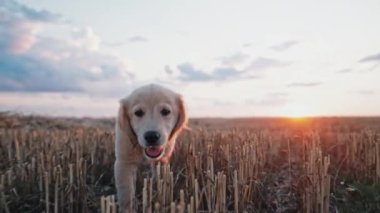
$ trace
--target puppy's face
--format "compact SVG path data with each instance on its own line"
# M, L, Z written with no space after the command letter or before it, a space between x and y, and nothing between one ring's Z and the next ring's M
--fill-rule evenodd
M176 124L178 117L178 106L171 100L167 98L164 98L158 102L150 105L151 102L147 100L142 96L132 107L130 115L130 119L131 125L137 137L137 140L140 146L144 147L145 155L149 158L156 159L161 157L164 153L164 149L169 139L170 134Z
M164 156L167 146L171 146L174 141L172 137L176 135L179 130L185 125L185 117L183 104L180 96L167 89L155 85L151 85L148 87L143 87L137 90L124 100L124 106L130 128L136 139L138 144L144 149L144 153L147 158L151 160L157 160Z

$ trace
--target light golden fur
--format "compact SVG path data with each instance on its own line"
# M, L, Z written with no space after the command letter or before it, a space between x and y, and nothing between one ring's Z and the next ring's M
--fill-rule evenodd
M135 183L137 169L140 164L144 162L149 162L152 164L159 162L164 164L168 162L174 149L176 138L179 133L187 124L187 117L183 101L180 95L168 89L154 84L150 84L139 88L132 92L132 94L121 100L115 128L116 133L115 150L116 159L114 167L115 173L115 178L118 200L120 212L132 212L136 211L135 200ZM160 141L164 148L162 155L153 159L146 155L144 150L147 146L143 134L150 130L158 131L161 135ZM170 109L170 114L164 117L161 113L162 108ZM135 114L137 110L144 110L144 116L140 117Z

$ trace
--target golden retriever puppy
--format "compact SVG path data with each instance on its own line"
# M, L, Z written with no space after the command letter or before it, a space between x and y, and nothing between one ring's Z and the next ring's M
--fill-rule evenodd
M116 133L115 150L116 159L114 167L115 175L115 180L120 212L136 212L135 199L135 182L138 165L144 162L156 163L160 162L164 164L168 162L172 154L175 144L176 138L179 133L187 124L187 117L183 101L180 95L168 89L154 84L150 84L139 88L134 91L127 97L121 100L115 128Z

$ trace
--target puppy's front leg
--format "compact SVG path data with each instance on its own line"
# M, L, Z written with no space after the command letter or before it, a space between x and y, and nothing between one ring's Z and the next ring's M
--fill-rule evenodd
M117 192L118 201L119 205L119 213L129 213L136 212L137 208L135 205L135 186L136 182L137 164L133 163L120 161L115 161L115 180Z

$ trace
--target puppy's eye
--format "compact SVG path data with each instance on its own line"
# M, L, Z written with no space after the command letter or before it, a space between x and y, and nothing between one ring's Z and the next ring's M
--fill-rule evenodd
M134 112L134 113L137 117L141 117L145 115L143 114L145 114L143 110L140 109Z
M161 114L164 116L165 116L169 115L171 111L168 109L165 108L161 110Z

